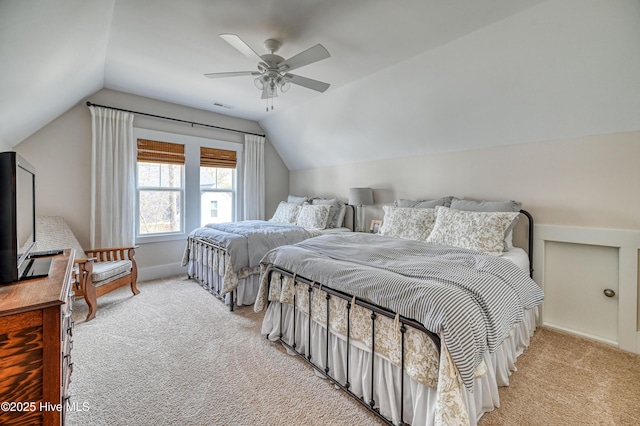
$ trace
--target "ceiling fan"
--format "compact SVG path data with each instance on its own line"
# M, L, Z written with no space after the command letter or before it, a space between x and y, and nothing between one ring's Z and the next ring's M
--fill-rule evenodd
M262 99L267 99L267 110L269 109L268 102L277 96L278 89L284 93L290 88L290 84L294 84L320 92L325 92L331 84L289 73L293 70L330 57L329 52L320 43L288 59L283 58L276 53L282 45L281 41L274 39L267 39L264 44L269 53L261 55L257 53L236 34L221 34L220 36L249 59L258 61L257 67L258 71L247 71L212 73L203 74L209 78L220 78L242 76L255 76L255 86L262 91ZM273 102L270 108L273 109Z

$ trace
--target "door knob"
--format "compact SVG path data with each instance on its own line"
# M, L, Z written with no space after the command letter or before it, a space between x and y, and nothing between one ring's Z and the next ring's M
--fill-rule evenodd
M610 297L614 297L616 293L615 292L613 289L605 289L603 292L605 296Z

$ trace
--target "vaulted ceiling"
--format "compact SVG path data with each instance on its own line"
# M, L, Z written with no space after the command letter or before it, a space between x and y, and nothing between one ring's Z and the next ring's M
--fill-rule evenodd
M348 0L56 0L0 0L0 142L14 146L83 99L103 87L196 108L258 121L290 169L315 167L371 159L485 145L519 143L564 135L561 122L551 134L519 115L503 114L518 108L536 114L558 101L545 98L571 82L548 83L550 61L559 56L576 41L562 41L558 49L555 34L589 28L596 17L612 27L621 16L604 16L596 11L581 21L572 11L581 2L529 0ZM203 73L254 70L256 65L219 37L221 33L236 33L259 54L267 53L263 41L273 37L284 43L278 54L287 58L321 42L332 57L296 70L297 74L332 84L325 94L295 86L275 99L273 111L268 111L250 76L208 80ZM580 68L593 66L601 53L577 52ZM585 87L608 69L596 64L597 69L577 78ZM486 133L487 122L499 116L512 122ZM613 59L624 56L621 48L606 49ZM533 81L543 62L545 82ZM611 98L624 91L625 85L617 85ZM593 111L581 111L580 120L584 120ZM605 124L584 132L607 130ZM633 72L639 63L635 59L627 72ZM628 29L614 37L630 37ZM564 80L571 70L559 73ZM626 126L625 121L610 127Z

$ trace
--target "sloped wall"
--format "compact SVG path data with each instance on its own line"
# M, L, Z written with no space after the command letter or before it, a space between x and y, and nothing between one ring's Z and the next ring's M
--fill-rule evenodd
M290 170L305 169L434 153L538 142L571 140L586 136L640 130L640 57L637 53L640 39L640 2L631 0L550 0L510 17L400 63L390 63L387 68L344 86L334 88L297 107L280 112L261 122Z

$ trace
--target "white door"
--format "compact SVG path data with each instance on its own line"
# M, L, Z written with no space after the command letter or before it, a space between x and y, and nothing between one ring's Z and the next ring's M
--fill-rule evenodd
M619 271L619 248L613 247L547 241L545 244L544 283L545 298L543 316L545 325L579 333L613 343L618 343L618 293Z

